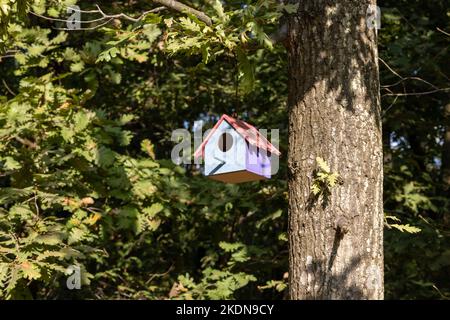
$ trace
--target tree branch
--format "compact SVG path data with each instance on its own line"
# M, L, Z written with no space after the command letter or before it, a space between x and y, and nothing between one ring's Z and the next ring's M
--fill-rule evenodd
M139 21L148 14L151 13L156 13L166 9L165 7L159 7L143 12L139 17L135 18L129 16L123 13L112 15L108 15L103 12L101 8L97 5L96 5L98 12L105 18L123 18L129 20L133 22L137 22Z
M40 18L45 19L51 21L69 23L67 22L75 23L88 24L92 23L101 22L100 23L91 27L83 27L75 29L67 28L54 28L60 30L65 30L69 31L78 30L91 30L96 29L109 23L114 19L122 19L128 20L133 22L137 22L143 19L147 15L151 13L156 13L164 10L167 8L162 6L143 12L140 16L135 18L127 15L123 13L115 14L107 14L96 4L97 10L80 10L75 8L71 8L72 11L83 13L96 14L101 14L101 17L99 18L88 20L71 20L48 17L31 11L29 13Z
M90 27L83 27L74 29L68 28L55 28L55 30L69 31L86 30L94 30L99 28L107 24L113 20L115 19L113 18L109 18L109 19L103 22L97 25Z
M389 71L400 79L400 80L392 84L386 85L381 85L381 89L388 91L388 93L382 95L381 97L389 96L393 96L397 97L402 96L419 96L431 94L438 92L445 91L443 92L450 90L450 87L446 88L439 88L433 84L425 80L418 77L403 77L385 62L382 58L378 58L382 63ZM430 86L433 90L426 91L422 92L406 92L406 89L404 85L404 93L395 93L389 88L394 87L400 84L404 84L405 80L414 80L422 82ZM388 109L395 103L395 99L394 101Z
M419 96L431 94L438 92L445 92L450 90L450 87L446 88L441 88L433 90L422 92L415 92L397 93L387 93L382 95L381 97L388 96Z
M125 19L133 22L137 22L150 13L156 13L169 8L182 13L192 14L207 25L212 26L212 19L208 15L201 11L195 9L175 0L152 0L150 1L164 5L144 12L138 17L134 18L123 13L115 14L107 14L96 4L96 10L82 10L74 8L71 8L72 11L83 13L96 14L101 14L100 18L82 21L53 18L30 11L29 13L43 19L59 22L67 22L87 24L91 23L100 22L100 24L90 27L86 27L74 29L66 28L56 28L59 30L90 30L98 28L108 23L114 19Z
M8 92L14 96L16 96L16 95L10 88L4 79L2 79L3 84L7 90ZM11 56L14 57L14 56L15 55ZM0 59L1 61L1 56Z
M195 16L201 21L203 21L206 25L211 26L212 24L212 19L207 15L203 12L195 9L175 0L152 0L152 1L160 4L177 11L182 12L186 12Z
M22 138L18 136L14 136L15 140L16 140L22 144L30 148L31 149L35 149L37 148L37 144L36 143L29 140L25 138Z
M448 36L450 36L450 33L448 33L444 31L438 27L436 29L440 32Z

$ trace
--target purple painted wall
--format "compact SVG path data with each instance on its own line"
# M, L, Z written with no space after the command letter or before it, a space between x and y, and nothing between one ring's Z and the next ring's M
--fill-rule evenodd
M271 155L265 150L258 148L254 145L250 145L247 143L246 153L247 151L246 160L246 169L256 174L269 178L271 177Z

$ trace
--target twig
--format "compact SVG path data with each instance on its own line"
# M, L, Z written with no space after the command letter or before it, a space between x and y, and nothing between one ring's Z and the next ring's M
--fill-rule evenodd
M381 88L389 92L385 94L380 97L389 96L418 96L430 94L442 91L446 91L450 90L450 88L439 88L431 83L425 80L418 77L403 77L387 64L383 59L379 58L380 61L385 65L387 69L393 73L396 76L400 78L400 80L395 83L389 85L385 85L381 86ZM395 93L391 90L389 88L397 85L407 80L416 80L425 83L433 88L434 90L427 91L423 92L411 92Z
M172 269L174 265L175 264L172 264L167 271L163 272L164 273L160 273L152 274L152 276L145 282L147 285L156 277L162 277L168 274Z
M137 22L139 21L148 14L150 13L154 13L159 12L166 9L165 7L158 7L154 9L149 10L142 13L139 17L135 18L129 16L123 13L113 15L109 15L103 12L101 8L96 4L97 9L100 14L105 18L114 18L118 19L123 18L129 20L133 22Z
M21 51L17 50L8 50L4 53L6 54L2 56L0 56L0 62L1 60L1 59L6 58L10 58L15 57L15 54L13 53L17 53Z
M38 200L38 196L36 192L35 191L34 202L34 203L36 211L36 224L40 219L40 213L39 206L37 202Z
M415 80L420 81L434 88L435 89L440 89L431 83L421 78L417 77L406 77L392 84L388 85L383 85L380 87L385 88L392 87L397 85L407 80Z
M175 0L151 0L164 6L159 7L143 12L139 17L135 18L122 13L111 15L105 13L97 4L96 6L97 10L83 10L68 7L73 11L83 13L96 14L101 14L101 18L83 21L75 20L70 20L48 17L31 11L30 13L38 17L51 21L77 23L93 23L102 21L101 24L91 27L71 29L69 28L55 28L58 30L92 30L100 27L108 23L114 19L125 19L133 22L137 22L143 19L147 14L159 12L166 9L166 7L182 13L192 14L207 25L212 26L212 19L208 15L201 11L195 9Z
M162 6L143 12L140 16L135 18L127 15L123 13L115 14L107 14L96 4L97 10L83 10L67 7L76 12L95 14L101 14L101 17L99 18L88 20L70 20L50 17L42 15L32 11L30 11L30 14L46 20L58 22L88 24L92 23L101 22L101 23L91 27L71 28L54 28L57 30L73 31L74 30L93 30L101 27L109 23L114 19L122 19L128 20L133 22L137 22L143 19L147 15L151 13L156 13L164 10L167 8Z
M403 79L405 78L401 76L388 65L382 58L378 58L392 73L402 79Z
M396 102L399 97L400 96L395 96L394 100L388 108L386 108L386 111L385 109L382 115L383 118L387 112L391 109Z
M100 24L92 27L72 28L53 28L56 30L70 31L87 30L94 30L103 26L107 24L113 20L115 18L112 18Z
M422 92L398 93L388 93L381 96L381 97L388 96L420 96L434 93L442 91L446 91L450 90L450 87L446 88L442 88L429 91Z
M48 17L31 11L29 13L33 15L46 20L59 22L63 22L68 23L66 22L75 23L92 23L96 22L103 21L105 20L105 16L103 16L100 18L95 19L91 20L84 20L86 21L78 20L71 20Z
M449 300L450 298L450 297L445 295L439 290L437 286L433 284L432 287L433 288L438 292L441 297L442 298L446 300Z
M4 79L2 79L2 81L4 85L8 92L14 96L16 96L16 95L10 88Z
M450 34L444 31L438 27L436 29L440 32L448 36L450 36Z
M12 238L14 239L15 243L15 245L16 251L20 251L20 247L21 247L19 238L17 237L15 233L11 232L9 233Z
M12 58L16 56L14 55L2 55L4 56L0 56L0 61L4 58Z
M22 138L18 136L14 136L14 139L21 143L22 144L26 146L27 146L32 149L36 149L37 148L37 144L36 143L29 140L25 138Z
M86 10L78 9L75 7L67 6L65 7L75 12L86 13L98 13L98 10Z

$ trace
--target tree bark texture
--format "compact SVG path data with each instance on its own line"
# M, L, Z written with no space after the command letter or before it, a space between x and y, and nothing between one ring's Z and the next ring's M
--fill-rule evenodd
M290 16L288 24L289 122L289 153L288 157L289 179L289 287L291 299L383 299L383 224L384 220L382 194L383 161L376 29L367 27L366 11L369 5L375 5L375 1L359 1L291 0L299 4L298 12ZM321 157L327 162L333 172L337 172L342 179L341 183L329 189L331 196L315 198L310 190L317 168L316 157Z

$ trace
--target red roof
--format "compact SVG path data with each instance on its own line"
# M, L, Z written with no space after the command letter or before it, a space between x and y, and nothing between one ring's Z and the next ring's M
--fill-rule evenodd
M220 125L224 120L226 121L249 143L276 155L281 155L280 151L273 146L255 127L241 120L233 118L225 114L222 115L222 116L209 133L205 139L195 152L194 155L195 158L202 157L204 156L204 148L208 141Z

